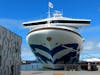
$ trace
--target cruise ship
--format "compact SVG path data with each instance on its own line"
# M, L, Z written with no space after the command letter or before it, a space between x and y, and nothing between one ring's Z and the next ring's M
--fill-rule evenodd
M39 61L43 64L49 64L43 67L50 68L56 68L56 69L60 67L58 66L55 67L54 65L61 64L75 64L79 62L80 51L82 50L83 37L79 34L78 29L80 27L84 26L88 26L90 24L91 20L87 19L76 19L64 17L63 16L59 11L55 11L52 17L49 17L44 19L32 21L24 22L23 25L25 28L29 28L30 30L28 34L27 33L27 37L26 39L32 51L35 55L38 61Z

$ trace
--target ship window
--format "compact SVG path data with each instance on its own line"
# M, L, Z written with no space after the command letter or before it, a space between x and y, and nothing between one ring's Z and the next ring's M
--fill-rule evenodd
M90 21L74 21L62 20L52 20L51 23L79 23L86 24L90 24Z
M38 22L26 24L23 25L25 26L30 26L37 25L46 24L47 22L48 21L44 21L42 22Z

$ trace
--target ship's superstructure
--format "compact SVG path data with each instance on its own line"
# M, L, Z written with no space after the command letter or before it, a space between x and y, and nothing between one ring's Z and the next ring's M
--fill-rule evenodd
M44 19L35 21L24 22L23 24L25 28L30 28L30 30L27 36L27 39L28 43L30 46L33 52L39 61L44 64L49 64L49 68L53 67L53 64L73 64L78 62L79 60L80 51L82 50L82 46L83 40L82 36L78 33L77 29L82 26L86 26L89 25L91 20L81 19L75 19L63 17L62 14L57 11L54 14L54 16L49 18Z

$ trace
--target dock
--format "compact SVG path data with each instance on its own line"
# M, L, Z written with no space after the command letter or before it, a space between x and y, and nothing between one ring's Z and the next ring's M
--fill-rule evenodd
M100 75L100 71L21 71L21 75Z

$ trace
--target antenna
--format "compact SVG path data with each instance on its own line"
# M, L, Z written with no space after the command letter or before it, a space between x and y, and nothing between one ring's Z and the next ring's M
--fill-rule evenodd
M51 12L51 8L53 8L53 4L50 2L48 4L48 18L52 17L51 16L50 13Z
M48 7L48 18L50 18L51 17L50 12L50 7Z

